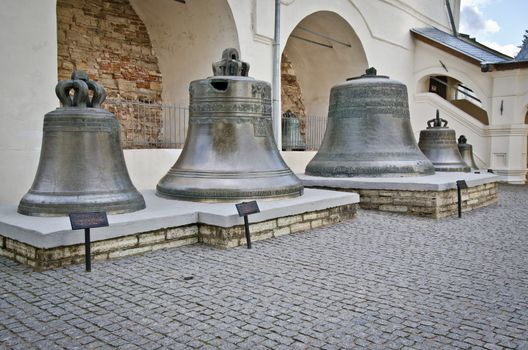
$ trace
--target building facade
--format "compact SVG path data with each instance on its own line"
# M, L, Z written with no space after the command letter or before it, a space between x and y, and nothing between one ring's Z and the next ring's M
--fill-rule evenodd
M58 79L65 79L73 69L86 69L92 79L100 81L109 93L109 97L183 104L188 103L188 83L212 75L211 63L219 59L224 48L233 47L239 50L244 61L251 65L250 76L271 82L273 78L274 0L71 0L5 0L0 18L2 52L0 69L5 82L1 89L0 128L0 204L16 204L30 186L38 164L44 114L59 106L53 91ZM282 111L291 110L301 117L327 114L330 87L348 78L360 75L369 67L375 67L379 73L401 81L408 86L411 119L415 136L426 126L426 120L434 118L436 108L458 133L466 135L473 148L479 166L492 169L505 181L524 184L527 164L528 70L525 61L511 62L509 58L480 47L468 38L465 42L496 58L489 62L461 45L451 47L449 36L463 40L454 35L460 11L460 0L450 0L451 18L445 0L330 0L281 0L280 41L282 56ZM138 188L152 188L180 153L177 149L125 150L130 175ZM284 157L295 171L302 171L315 152L285 152ZM432 33L419 30L434 28L448 37L436 42Z

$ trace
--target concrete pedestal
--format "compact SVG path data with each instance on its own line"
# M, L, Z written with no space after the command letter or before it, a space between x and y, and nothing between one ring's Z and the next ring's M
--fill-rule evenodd
M173 247L201 242L210 245L226 248L245 244L243 218L239 217L234 203L200 203L169 200L157 197L153 191L143 192L147 206L146 210L125 214L108 216L110 226L92 229L92 257L94 261L142 253L154 250ZM16 213L16 206L0 206L0 255L40 270L84 262L84 230L72 231L68 217L31 217ZM355 216L359 198L358 194L310 189L306 189L303 196L290 199L257 201L262 212L249 216L252 240L258 240L307 230L337 223Z

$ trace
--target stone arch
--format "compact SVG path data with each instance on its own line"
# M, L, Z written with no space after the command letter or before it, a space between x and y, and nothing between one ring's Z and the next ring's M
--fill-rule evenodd
M224 49L230 47L240 49L237 29L230 6L227 0L194 0L185 2L152 0L130 0L132 5L145 24L149 32L153 47L158 57L164 85L162 97L166 102L187 104L188 98L188 86L190 81L203 78L212 75L211 63L219 60Z
M447 72L441 69L434 68L420 72L415 76L416 88L416 93L432 92L430 83L431 77L438 79L438 77L446 77L446 83L450 84L459 82L470 88L472 92L471 94L480 99L480 105L469 102L470 98L458 100L454 99L453 96L449 96L449 98L443 97L457 107L472 116L484 125L490 125L489 98L479 86L473 82L471 78L460 72L452 68ZM461 92L459 96L464 96Z
M366 54L362 42L348 21L336 12L328 11L318 11L305 16L291 31L283 50L283 64L285 60L291 62L302 97L306 114L317 115L327 115L328 101L331 87L338 83L344 82L346 78L363 74L368 65ZM291 100L293 97L283 95L284 100Z

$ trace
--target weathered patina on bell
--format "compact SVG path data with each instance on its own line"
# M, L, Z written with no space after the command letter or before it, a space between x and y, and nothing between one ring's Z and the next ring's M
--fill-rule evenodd
M301 133L301 127L300 122L296 115L290 110L289 110L282 114L282 151L304 151L306 148L306 144Z
M461 154L462 158L466 164L470 166L471 170L474 171L479 170L478 166L477 166L473 156L473 152L472 145L467 143L467 138L463 135L461 135L458 139L458 144L457 144L459 151Z
M372 67L362 76L350 79L346 82L331 88L327 127L319 151L306 167L306 174L315 176L334 177L394 177L428 175L434 174L434 167L418 148L411 126L408 105L407 89L403 83L376 74L376 70Z
M432 119L427 122L427 128L421 131L418 145L424 154L430 159L434 166L436 171L443 172L471 172L470 168L463 160L457 146L455 131L447 127L448 121L440 117L438 109L436 113L436 118Z
M271 107L271 88L269 83L248 77L249 65L239 59L239 55L237 49L225 49L221 60L213 65L214 77L190 82L190 99L189 128L184 147L180 156L174 165L157 185L157 194L163 197L196 201L237 201L245 199L280 198L300 196L303 192L303 185L284 162L278 150L272 134Z
M88 79L88 75L82 71L77 71L72 74L71 80L61 81L56 86L56 93L63 106L46 114L44 120L42 145L38 169L33 183L30 189L20 202L18 212L22 214L36 216L61 216L76 212L88 212L105 211L110 214L132 212L145 208L144 198L134 187L129 177L120 143L120 133L118 121L115 116L99 107L106 97L105 89L97 83ZM69 95L73 89L73 96Z

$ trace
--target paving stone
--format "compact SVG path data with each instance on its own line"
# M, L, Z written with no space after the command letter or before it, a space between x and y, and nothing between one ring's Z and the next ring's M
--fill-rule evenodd
M528 253L528 186L500 185L499 204L464 214L463 218L433 220L360 210L356 219L333 226L256 242L250 251L242 247L224 250L198 245L148 252L143 255L107 261L94 261L91 274L84 272L82 265L41 272L36 272L0 256L0 348L17 349L113 349L303 349L320 348L411 349L528 348L528 280L525 257Z

